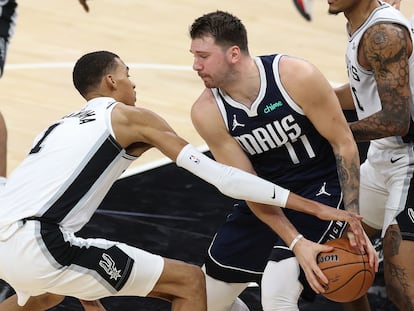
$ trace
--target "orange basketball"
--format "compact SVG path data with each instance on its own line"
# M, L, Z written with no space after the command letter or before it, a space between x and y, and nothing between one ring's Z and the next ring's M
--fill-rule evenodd
M333 252L322 252L318 255L317 260L318 265L329 281L325 290L324 296L329 299L336 302L349 302L357 299L364 295L373 283L375 276L375 270L369 266L368 257L366 253L362 253L357 249L352 247L346 237L327 241L326 245L334 247Z

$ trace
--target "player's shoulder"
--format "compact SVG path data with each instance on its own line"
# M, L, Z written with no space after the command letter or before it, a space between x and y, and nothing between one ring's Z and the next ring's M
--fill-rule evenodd
M204 110L207 109L212 106L215 106L216 102L214 94L214 92L215 92L219 91L215 89L205 88L199 96L195 101L192 106L192 111Z
M367 28L363 34L361 42L362 46L366 46L379 47L384 53L384 50L393 47L399 49L401 46L406 45L411 41L410 34L405 25L394 23L386 22L382 22L373 25ZM370 49L364 49L368 51L372 49Z
M158 117L156 113L146 108L137 106L128 105L121 102L116 102L115 106L113 107L111 115L112 123L118 122L125 125L129 125L133 126L150 124L154 119Z
M313 78L315 74L319 74L318 70L315 65L305 59L289 55L285 55L280 59L279 68L279 72L282 80L292 80L296 82L305 81Z
M207 123L212 123L217 121L221 119L219 110L213 92L218 91L209 88L205 88L205 90L201 93L199 97L194 103L191 109L191 118L194 124Z

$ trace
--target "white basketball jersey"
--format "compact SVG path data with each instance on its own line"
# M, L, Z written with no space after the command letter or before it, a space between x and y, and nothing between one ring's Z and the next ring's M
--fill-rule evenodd
M90 101L79 111L66 116L56 122L40 134L35 140L31 150L20 166L17 167L7 180L6 184L0 192L0 240L7 238L17 229L20 220L27 217L40 217L46 221L58 224L67 230L75 232L81 229L89 220L115 181L136 157L127 155L125 151L117 142L112 129L111 120L111 112L117 101L111 98L97 98Z
M382 3L382 5L374 10L365 22L349 39L346 55L346 61L351 90L358 117L361 120L381 110L382 107L378 92L377 86L373 72L365 69L358 63L358 48L361 39L366 30L376 24L385 22L390 23L400 24L406 27L409 31L413 42L413 31L412 26L409 21L405 18L401 12L395 9L386 3ZM371 142L380 148L395 147L404 144L400 137L389 137L380 139ZM414 103L413 99L414 89L414 57L412 53L409 59L410 77L410 84L411 92L410 103L411 116L413 119L414 113Z

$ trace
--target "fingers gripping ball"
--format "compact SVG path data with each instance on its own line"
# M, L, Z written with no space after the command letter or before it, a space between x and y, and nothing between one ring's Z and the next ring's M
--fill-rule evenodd
M351 246L348 239L344 238L341 238L328 241L325 245L334 247L333 252L322 252L318 255L317 260L318 265L329 281L325 289L324 297L336 302L349 302L357 299L364 295L373 283L375 276L374 268L369 267L369 260L366 253L362 253L357 249Z

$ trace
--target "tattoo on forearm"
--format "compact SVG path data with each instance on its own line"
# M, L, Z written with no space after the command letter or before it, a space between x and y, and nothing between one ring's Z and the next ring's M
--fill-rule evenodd
M344 201L345 209L352 212L359 213L359 163L352 163L349 165L347 165L344 158L340 155L336 153L336 158L338 175L344 197Z
M380 24L372 27L366 31L362 45L362 49L360 55L366 62L366 66L374 72L378 90L381 100L382 110L363 120L351 123L351 127L356 141L365 141L390 136L396 136L408 129L410 112L409 109L409 70L408 59L411 48L411 41L407 31L400 26L392 24Z

